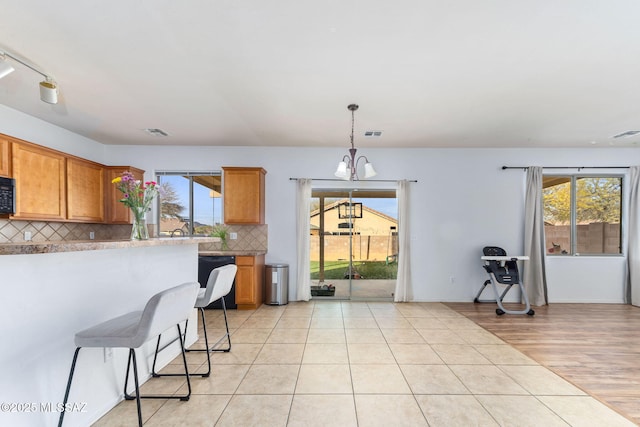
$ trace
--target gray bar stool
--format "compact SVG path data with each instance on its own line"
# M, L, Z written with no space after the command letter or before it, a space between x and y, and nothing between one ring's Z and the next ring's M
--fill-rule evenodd
M203 374L197 374L207 378L211 372L210 352L229 352L231 349L231 343L228 323L226 306L224 297L229 293L232 287L237 270L235 263L212 269L205 288L201 288L194 307L200 310L205 340L205 349L186 349L187 352L207 352L208 371ZM226 329L226 334L221 337L213 346L209 347L204 308L220 299L222 303ZM227 344L226 348L215 348L226 338Z
M76 347L71 367L64 399L65 407L68 400L70 390L76 363L81 348L85 347L104 348L129 348L129 356L124 388L125 399L130 400L137 399L138 426L142 426L142 419L140 398L178 398L184 401L189 399L191 390L183 340L180 323L187 321L196 300L200 285L196 282L189 282L160 292L153 296L147 303L144 310L131 312L104 322L75 334L75 343ZM140 396L135 349L140 347L147 341L174 326L177 327L188 388L187 396ZM135 387L135 395L128 395L127 390L129 372L132 364ZM65 411L60 413L58 427L62 426Z

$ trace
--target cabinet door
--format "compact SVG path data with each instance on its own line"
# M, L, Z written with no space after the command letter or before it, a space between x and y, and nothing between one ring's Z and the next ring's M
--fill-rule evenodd
M66 161L65 156L57 152L22 143L12 143L13 174L16 181L16 212L11 218L66 220Z
M236 293L235 293L237 308L241 310L244 309L256 309L263 303L264 271L264 255L256 256L236 256L236 264L238 268L236 275Z
M128 171L132 173L136 179L143 180L144 171L139 169L127 166L110 166L105 168L105 173L106 177L105 181L106 191L106 208L107 222L115 224L130 224L132 220L129 208L119 201L124 197L121 192L115 188L115 184L112 184L112 180L122 174L123 172Z
M256 301L254 265L254 257L250 256L237 256L236 259L237 270L236 277L236 283L235 300L239 309L246 308L241 305L255 305Z
M223 167L224 173L223 189L224 211L224 224L264 224L265 200L265 177L266 171L262 168L227 167Z
M11 177L11 142L6 138L0 135L0 176L7 177Z
M68 158L67 163L67 216L69 220L80 221L84 221L103 222L105 217L104 212L104 170L101 165L91 162L73 158Z

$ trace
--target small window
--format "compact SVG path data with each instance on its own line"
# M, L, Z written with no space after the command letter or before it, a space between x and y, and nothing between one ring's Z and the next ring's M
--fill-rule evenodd
M543 193L544 203L545 237L548 255L587 255L620 254L622 245L621 210L622 176L557 176L545 175L543 179Z
M157 172L157 180L161 189L158 199L158 233L159 237L180 236L209 235L214 225L222 223L221 172Z

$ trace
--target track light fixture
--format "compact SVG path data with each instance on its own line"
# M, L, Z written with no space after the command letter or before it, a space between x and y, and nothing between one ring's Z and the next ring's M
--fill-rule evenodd
M342 161L339 162L338 167L335 173L336 177L351 181L358 180L357 167L358 163L362 158L365 162L364 166L365 178L371 178L377 174L373 167L373 166L365 156L361 156L356 159L356 154L357 150L354 146L354 113L360 107L356 104L349 104L348 108L352 113L352 126L350 142L351 142L351 147L349 150L349 155L344 155Z
M58 100L58 88L56 83L52 77L31 64L8 52L0 50L0 78L2 78L14 71L14 68L6 62L6 58L9 58L21 64L46 78L39 83L40 97L41 100L50 104L57 104Z
M4 54L0 54L0 79L6 76L15 70L6 60L6 56Z
M39 85L40 95L40 99L45 102L52 104L57 104L58 100L57 95L58 97L58 93L57 84L53 80L47 77L46 80L40 82Z

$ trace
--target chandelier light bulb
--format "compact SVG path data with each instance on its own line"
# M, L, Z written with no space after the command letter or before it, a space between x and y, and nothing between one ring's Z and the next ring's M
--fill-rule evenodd
M366 162L364 166L365 172L365 178L370 178L376 176L377 174L373 166L370 162Z
M339 162L338 167L335 173L335 176L339 178L344 178L348 176L347 167L347 166L346 162L343 161Z

